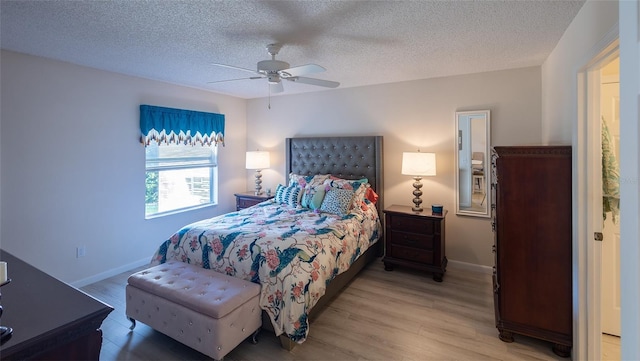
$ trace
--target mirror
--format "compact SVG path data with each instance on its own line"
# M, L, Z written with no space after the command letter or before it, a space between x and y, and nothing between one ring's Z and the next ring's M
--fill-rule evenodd
M490 111L485 109L480 111L472 111L456 112L455 116L456 130L456 145L455 158L457 166L455 173L456 205L456 214L461 215L483 217L490 217L491 194L490 189L491 182L490 143Z

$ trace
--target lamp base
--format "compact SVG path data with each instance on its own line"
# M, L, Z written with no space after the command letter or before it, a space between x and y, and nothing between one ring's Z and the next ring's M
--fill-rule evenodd
M0 326L0 345L7 341L7 340L11 338L13 331L12 327ZM0 287L1 287L10 283L12 279L7 279L7 280L1 283L0 282ZM1 304L0 306L0 317L1 317L3 313L3 308ZM1 298L1 293L0 296Z
M9 339L11 338L13 331L12 327L0 326L0 344L4 343L5 342Z
M256 170L255 179L255 195L261 195L262 193L261 188L262 190L261 183L262 183L261 179L262 175L261 174L261 170Z
M411 208L415 212L421 212L424 210L421 206L422 201L420 197L424 193L421 191L422 185L421 181L422 177L416 176L412 178L414 178L415 182L413 183L414 189L413 193L414 197L413 201L414 205L415 206Z

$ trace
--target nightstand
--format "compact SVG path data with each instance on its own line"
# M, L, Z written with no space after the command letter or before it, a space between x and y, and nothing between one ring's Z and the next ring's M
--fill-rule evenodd
M246 192L242 193L238 193L234 194L236 198L236 209L239 210L249 207L267 200L273 198L274 196L273 194L269 195L263 193L259 195L255 195L255 192Z
M395 265L404 266L433 273L433 279L437 282L441 282L448 262L445 253L445 225L446 209L440 214L432 213L429 208L421 212L414 212L410 206L393 205L385 210L385 255L383 259L385 270L392 271Z

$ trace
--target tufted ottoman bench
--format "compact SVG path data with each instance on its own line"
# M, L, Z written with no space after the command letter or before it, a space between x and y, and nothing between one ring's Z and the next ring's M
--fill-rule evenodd
M142 322L154 329L216 360L220 360L253 332L253 343L261 325L261 311L259 301L260 286L256 284L182 262L169 262L132 274L128 279L126 290L126 315L132 323L131 329L135 328L135 320Z

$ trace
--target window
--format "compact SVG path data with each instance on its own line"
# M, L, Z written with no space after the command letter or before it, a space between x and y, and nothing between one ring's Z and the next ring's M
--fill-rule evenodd
M152 142L145 147L146 171L145 216L148 218L167 213L199 207L206 205L215 204L217 197L215 186L217 185L217 149L215 145L196 146L180 144L171 144Z
M221 114L140 104L140 119L141 143L145 145L145 217L150 218L160 215L196 208L217 203L217 145L224 145L224 134L225 116Z

